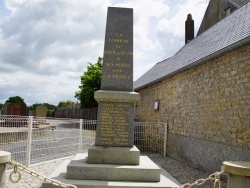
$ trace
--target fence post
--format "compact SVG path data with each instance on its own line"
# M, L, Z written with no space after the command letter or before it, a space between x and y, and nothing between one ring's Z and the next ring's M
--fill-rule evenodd
M6 170L6 165L11 159L11 153L3 151L0 151L0 188L7 188Z
M79 138L79 152L82 152L83 150L83 145L82 147L83 140L82 133L83 129L82 131L83 127L83 119L80 119L80 125Z
M222 167L223 171L229 174L228 180L228 184L227 188L236 188L234 187L241 188L249 188L250 182L250 161L224 161Z
M166 157L166 153L167 141L167 123L165 123L164 130L164 157Z
M29 116L28 127L28 138L27 142L28 140L27 145L27 154L26 159L27 157L27 167L31 166L30 165L31 159L31 150L32 134L32 130L33 120L33 116Z

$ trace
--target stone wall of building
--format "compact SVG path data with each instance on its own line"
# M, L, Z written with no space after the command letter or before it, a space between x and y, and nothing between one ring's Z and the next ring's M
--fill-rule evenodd
M198 66L177 74L158 83L138 91L141 95L142 99L137 105L137 118L141 121L148 121L167 122L169 134L181 136L217 143L224 144L228 146L244 148L250 150L250 60L250 45L232 51L217 58L204 63ZM159 101L159 110L154 110L154 105L155 101Z

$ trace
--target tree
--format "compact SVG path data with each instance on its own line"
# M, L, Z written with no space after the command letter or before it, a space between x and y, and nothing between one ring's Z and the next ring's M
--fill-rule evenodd
M68 105L75 104L75 102L70 100L66 101L60 101L58 105L58 107L64 106Z
M53 110L57 107L55 105L47 103L43 103L42 105L47 107L48 110Z
M5 103L16 103L20 104L24 103L25 105L24 99L19 96L12 96L14 97L9 97L8 101L7 99Z
M28 105L28 110L36 110L34 109L38 106L42 106L40 105L44 106L49 110L53 110L57 107L56 106L48 103L37 103L33 104L29 106Z
M94 92L100 89L101 83L102 74L102 70L103 58L99 57L97 63L95 64L89 63L87 67L87 71L83 73L83 74L81 77L81 85L79 86L80 90L75 93L75 97L79 100L80 100L82 108L83 107L97 107L98 105L97 101L94 98Z
M0 104L0 110L4 109L3 108L3 104L1 102Z

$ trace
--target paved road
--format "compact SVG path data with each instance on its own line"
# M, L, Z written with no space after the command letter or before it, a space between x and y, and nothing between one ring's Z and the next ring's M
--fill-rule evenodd
M46 121L49 122L57 128L52 131L44 131L37 137L32 139L31 152L31 163L35 163L75 154L79 151L79 120L71 120L50 119ZM12 159L23 164L26 164L27 145L27 141L20 141L16 143L0 144L0 150L8 151L12 153ZM94 142L94 137L95 131L88 130L84 130L82 134L83 134L83 150L87 150L90 145Z

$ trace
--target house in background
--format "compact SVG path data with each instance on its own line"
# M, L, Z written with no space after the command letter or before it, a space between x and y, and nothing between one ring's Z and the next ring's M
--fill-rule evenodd
M194 39L190 40L173 56L156 64L134 83L134 90L141 94L141 100L137 105L136 114L139 121L144 121L165 122L168 124L167 147L167 155L182 162L185 162L191 166L209 172L220 170L223 161L230 160L246 160L250 161L250 2L246 1L235 0L221 1L211 0L198 33ZM212 23L209 18L215 9L225 11L222 17L216 15L215 21ZM230 8L230 14L226 15L227 9L218 7L227 4ZM243 3L238 7L234 6L233 2ZM216 2L220 4L215 5Z
M199 29L197 35L197 36L199 35L217 23L245 4L250 1L250 0L210 0L209 4L206 11Z

